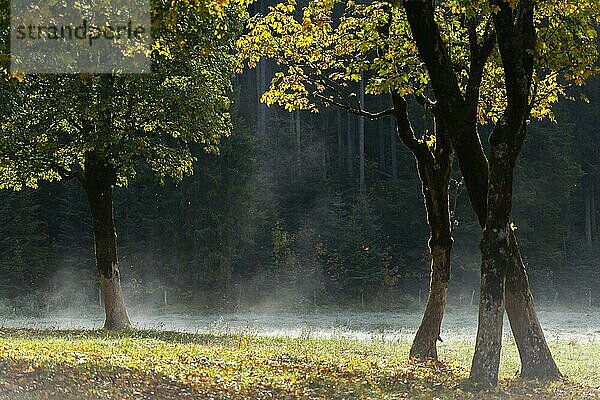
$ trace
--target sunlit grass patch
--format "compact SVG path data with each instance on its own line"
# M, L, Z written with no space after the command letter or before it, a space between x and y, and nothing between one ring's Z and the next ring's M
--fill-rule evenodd
M599 397L598 392L574 381L563 381L555 383L526 383L507 379L515 356L509 347L503 359L503 382L497 390L475 395L464 391L470 347L466 342L445 343L441 348L443 363L433 362L419 363L407 359L408 343L403 341L395 343L281 338L272 338L243 334L215 335L196 335L145 331L117 334L102 332L74 331L0 330L0 398L92 399L97 398L125 399L130 398L247 398L256 399L279 398L331 398L335 399L372 398L449 399L472 398L524 398L574 399Z
M600 389L600 367L598 363L598 356L600 352L600 341L570 340L550 340L548 343L562 374L566 377L580 383L595 387ZM451 340L439 346L440 358L448 360L453 360L466 367L470 365L474 349L473 342L465 340ZM511 340L505 340L502 350L501 356L500 375L505 378L512 378L518 375L520 368L519 354L515 343Z

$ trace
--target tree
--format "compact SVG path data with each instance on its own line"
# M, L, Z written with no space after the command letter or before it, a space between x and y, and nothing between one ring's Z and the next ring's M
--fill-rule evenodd
M597 54L595 25L598 17L597 6L594 2L563 3L541 2L536 4L526 1L511 2L497 1L482 9L487 18L486 26L493 26L498 45L496 57L480 52L486 45L478 42L475 35L480 25L465 4L451 2L452 9L467 19L462 34L467 37L471 55L466 89L464 97L451 60L452 41L443 41L442 32L446 34L434 18L440 8L428 1L407 1L403 3L420 55L427 67L434 92L449 130L453 146L456 150L472 204L484 231L482 243L482 275L478 339L471 374L473 382L488 385L496 385L501 343L502 320L506 285L506 307L522 361L522 376L530 378L552 378L560 375L549 350L537 317L525 269L511 223L513 169L523 141L530 116L539 118L552 117L552 105L565 95L566 86L571 83L581 85L597 70L593 67ZM489 162L483 150L477 129L477 116L483 113L478 102L469 101L470 88L489 86L501 94L498 102L491 102L489 108L483 108L484 114L491 116L495 127L490 139L491 150ZM494 73L483 75L488 65L498 65L493 69L501 73L500 79L485 82L484 78L494 78Z
M453 148L456 152L473 208L483 230L488 220L488 178L489 164L479 136L478 125L498 122L509 102L516 102L506 84L504 60L500 39L521 38L522 32L507 36L497 33L498 15L503 6L520 10L519 2L444 1L440 2L408 0L394 3L379 2L363 5L347 2L313 1L305 8L299 22L294 18L295 2L276 4L268 15L257 17L249 22L250 33L238 43L252 68L260 57L273 58L288 69L276 74L270 89L263 98L268 104L279 103L289 109L304 108L316 111L319 105L335 105L368 118L394 115L398 123L398 136L415 155L419 167L430 165L435 173L444 176L440 155L449 154ZM539 2L531 30L542 30L547 34L526 52L535 53L536 71L533 79L530 113L537 118L553 117L552 105L565 95L566 86L561 79L581 85L594 71L597 6L594 2L567 2L558 5L553 2ZM534 307L525 269L514 233L508 229L510 255L507 260L507 310L520 353L523 377L556 377L558 371L545 341ZM360 80L361 74L370 74L367 93L392 93L394 105L391 109L369 113L348 89L350 82ZM412 96L435 121L435 129L416 139L406 115L406 96ZM426 173L421 173L425 197L430 193L442 207L443 221L448 214L447 179L432 179L443 182L434 191ZM491 343L497 351L479 358L490 365L497 365L499 342ZM507 180L497 194L510 197L513 183ZM433 259L432 271L443 271L445 263ZM340 17L335 19L333 9L341 2L343 10ZM440 326L442 313L437 312L432 327ZM427 208L427 214L432 229L431 218L437 211ZM504 289L500 288L495 299L504 298ZM451 236L443 223L443 237ZM496 380L485 378L482 383L494 384ZM449 254L450 240L443 245ZM492 314L482 309L484 317Z
M397 38L408 34L408 24L403 15L386 3L363 6L348 2L340 19L334 17L335 2L313 1L305 8L300 21L295 20L295 2L281 3L274 6L268 16L257 16L249 22L250 32L238 42L242 58L247 59L250 67L255 67L262 57L272 58L278 63L288 67L287 72L277 72L269 90L262 98L269 105L277 103L289 110L306 109L317 112L320 107L336 106L362 118L376 119L391 116L395 117L398 137L414 155L422 185L428 222L431 230L429 246L432 257L430 293L422 324L416 335L411 351L412 356L437 358L436 344L439 337L450 277L450 250L452 245L448 190L452 163L452 151L434 107L423 94L427 82L425 72L410 46L398 42ZM433 121L432 128L420 135L416 135L409 118L407 97L411 95L421 104L425 117ZM359 81L369 95L391 94L393 107L374 113L366 110L363 89L358 96L351 88ZM364 138L361 142L361 191L364 190L363 154ZM353 136L348 135L349 169L351 165ZM368 79L368 85L364 85L363 74L375 75ZM360 129L361 140L364 132ZM348 132L351 125L349 117Z
M229 133L230 127L228 110L233 64L231 53L233 35L240 22L233 6L226 14L221 3L181 2L174 6L169 2L156 1L153 5L153 12L159 22L154 28L152 60L154 64L154 73L142 75L20 75L16 83L3 86L2 96L11 109L5 113L2 128L4 133L0 151L2 162L1 185L19 190L24 186L36 186L39 181L76 179L84 188L91 211L94 236L96 263L103 295L106 318L104 326L107 330L128 328L130 324L121 288L113 213L113 186L124 186L135 177L142 163L147 165L161 181L170 176L176 181L191 173L198 154L202 152L217 153L220 139Z

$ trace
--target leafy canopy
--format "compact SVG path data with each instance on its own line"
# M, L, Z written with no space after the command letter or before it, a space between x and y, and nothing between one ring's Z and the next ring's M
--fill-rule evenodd
M161 180L167 176L179 181L186 174L191 174L198 151L217 152L220 139L230 133L229 98L232 77L236 60L233 54L235 36L241 27L242 15L239 6L221 2L156 0L152 3L153 39L151 54L152 74L76 75L25 75L11 76L5 69L1 75L5 77L0 92L3 101L0 150L0 185L8 187L36 186L39 180L56 180L85 176L85 155L93 152L115 171L117 184L124 185L134 177L141 164L145 163ZM2 54L8 59L5 46Z
M266 103L283 105L287 110L302 109L317 111L319 107L335 104L346 107L361 108L357 97L352 92L350 83L359 81L363 75L367 81L366 92L372 94L395 92L401 96L409 95L432 97L427 71L420 59L403 8L394 3L379 1L362 4L349 0L311 0L306 7L300 8L295 0L288 0L271 7L266 15L255 15L248 23L248 33L237 42L240 56L252 69L261 58L273 59L280 67L262 101ZM532 116L538 119L553 118L552 107L560 98L568 98L567 89L574 85L583 85L587 79L599 71L596 66L598 33L596 27L600 19L600 6L597 0L541 0L536 3L535 22L538 33L534 82L531 95L533 107ZM485 0L445 0L436 2L435 14L462 91L466 91L470 69L470 43L482 43L493 35L492 15L498 9ZM498 51L494 49L486 64L481 89L478 115L480 123L495 122L503 112L506 100L503 71ZM510 0L511 6L515 6L516 0Z

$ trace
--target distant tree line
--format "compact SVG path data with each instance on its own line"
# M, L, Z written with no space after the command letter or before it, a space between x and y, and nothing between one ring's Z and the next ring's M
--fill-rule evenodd
M265 292L254 285L279 287L303 301L330 303L383 299L390 290L408 298L426 297L428 275L426 237L420 188L411 155L398 143L393 118L360 122L361 118L333 108L316 115L302 111L291 113L258 102L277 69L272 63L261 61L258 68L236 79L234 110L236 121L233 137L224 139L221 157L203 154L194 175L177 184L159 185L147 169L141 171L139 181L115 192L115 211L122 266L129 291L137 295L158 290L152 284L181 289L178 296L210 299L220 292L233 304L231 294L241 290L244 298L258 303ZM515 218L534 287L543 300L581 304L598 290L598 183L599 141L596 131L600 86L595 80L584 89L592 104L566 104L558 111L560 124L538 124L533 126L517 168ZM8 278L1 281L0 296L13 298L43 289L66 269L88 275L93 287L91 221L85 195L76 185L43 184L39 190L0 191L0 272ZM456 296L468 297L478 286L479 255L474 245L480 236L459 173L454 172L451 197L456 239L452 261ZM380 106L386 100L367 95L366 105ZM265 11L266 3L257 1L254 12ZM426 129L424 120L415 122L418 130Z
M234 135L223 140L220 156L203 154L194 175L177 184L159 184L145 169L137 182L115 192L115 211L124 285L133 302L161 298L163 286L173 290L172 301L197 302L215 307L236 307L240 290L245 303L257 304L279 295L287 305L314 303L315 291L318 303L360 306L362 300L382 306L396 305L396 297L413 303L427 295L428 255L424 243L427 235L418 180L409 154L396 142L391 120L365 123L365 163L366 199L360 195L359 157L355 151L357 118L332 109L317 115L268 108L264 133L256 130L257 101L255 92L256 76L252 71L237 80ZM517 168L515 219L534 290L542 303L587 304L592 290L592 304L597 305L600 252L597 221L599 192L598 171L600 145L595 130L600 98L600 85L593 81L585 91L592 103L583 107L577 104L565 105L559 112L560 124L537 124L532 128ZM88 301L96 300L91 222L84 192L76 185L43 184L38 190L0 191L0 271L5 278L0 284L0 297L14 298L45 290L73 273L86 277ZM469 303L472 289L478 291L479 256L475 245L480 235L459 175L453 175L451 204L454 208L455 237L451 299Z

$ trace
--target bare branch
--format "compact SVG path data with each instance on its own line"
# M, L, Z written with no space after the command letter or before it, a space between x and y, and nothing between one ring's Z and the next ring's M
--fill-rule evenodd
M331 105L338 107L356 115L373 120L375 120L387 116L394 116L394 108L384 110L377 112L370 112L365 110L361 107L356 108L351 106L347 103L342 103L335 100L319 93L315 93L314 96Z

